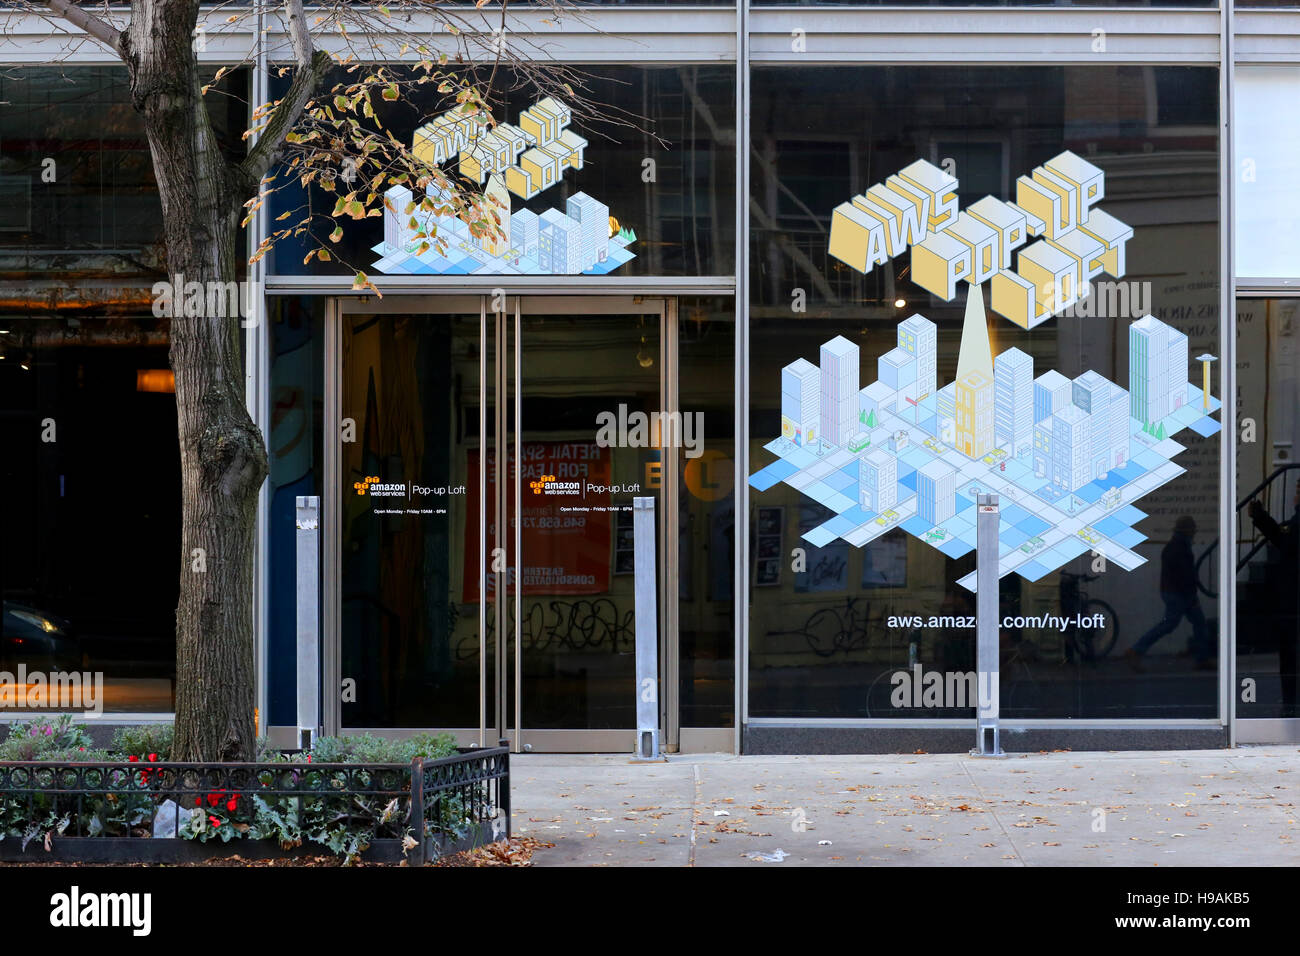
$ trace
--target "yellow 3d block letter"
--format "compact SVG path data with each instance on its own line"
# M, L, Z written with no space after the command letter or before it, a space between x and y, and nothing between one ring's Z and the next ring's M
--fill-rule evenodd
M930 236L912 249L912 279L918 285L946 301L951 301L954 297L958 280L969 277L972 270L972 249L943 231Z
M875 265L886 263L889 258L886 247L886 238L882 222L856 206L851 201L839 205L833 212L829 248L830 254L856 270L865 273L870 271Z

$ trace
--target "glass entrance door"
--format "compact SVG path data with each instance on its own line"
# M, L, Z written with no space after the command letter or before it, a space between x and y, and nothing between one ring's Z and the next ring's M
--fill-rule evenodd
M518 301L513 353L511 450L520 466L511 469L515 536L508 552L520 586L508 597L517 627L509 628L509 727L527 746L539 750L631 751L635 721L635 636L632 507L634 497L652 496L663 528L665 463L659 441L665 386L662 340L665 315L663 300L526 297ZM661 530L656 543L661 583L666 537Z
M332 727L387 733L450 729L461 742L488 744L506 736L520 749L567 751L631 751L635 734L632 498L656 497L658 579L674 556L667 527L677 463L670 410L675 388L663 358L669 308L662 299L587 297L386 297L380 302L338 300L333 307L338 376L339 494L326 503L326 527L339 530L326 563L326 593L337 579L335 601L326 613L326 641L342 691ZM672 686L677 652L661 639L661 686ZM670 634L675 604L660 587L660 635ZM677 716L663 701L660 723L670 741Z

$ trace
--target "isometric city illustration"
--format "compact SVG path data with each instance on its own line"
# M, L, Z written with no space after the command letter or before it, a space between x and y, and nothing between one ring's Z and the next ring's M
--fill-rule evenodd
M485 275L490 274L608 274L636 256L629 248L637 239L634 230L619 225L607 206L583 191L569 196L563 209L549 208L539 215L526 208L511 211L512 195L527 201L559 183L568 169L583 170L588 142L568 128L572 118L570 107L552 97L543 98L521 113L518 124L500 123L488 129L474 118L453 110L416 129L412 139L415 157L438 166L457 156L459 173L478 183L500 212L502 236L473 237L467 223L451 214L449 191L431 182L425 193L444 212L406 211L414 199L409 187L395 186L385 192L384 241L371 249L380 257L373 268L387 274Z
M1184 448L1173 437L1185 428L1205 438L1219 432L1218 401L1208 393L1210 354L1197 356L1203 370L1201 387L1190 383L1187 336L1149 314L1129 325L1127 388L1091 370L1071 379L1053 369L1036 372L1032 357L1016 347L991 355L982 283L1001 274L975 267L981 261L1010 263L1011 243L1022 238L1028 220L1013 206L1016 219L1000 251L995 240L986 259L973 238L953 237L966 251L947 259L947 275L968 280L956 380L937 385L937 327L918 313L897 324L897 346L876 358L876 380L861 388L861 349L842 335L821 344L818 365L800 357L781 370L781 436L763 446L778 458L750 476L750 485L761 492L783 482L835 513L802 537L817 548L839 539L860 547L898 527L954 559L975 549L975 495L995 492L1001 499L999 579L1013 571L1033 582L1084 553L1095 552L1127 571L1146 562L1133 548L1147 537L1133 527L1146 516L1134 502L1185 472L1173 460ZM1088 256L1099 251L1074 239L1101 213L1075 205L1067 218L1061 208L1102 194L1101 171L1068 153L1051 162L1072 172L1080 186L1060 199L1053 213L1071 226L1055 235L1040 221L1045 243L1070 260L1025 303L1057 312L1087 292ZM924 162L909 167L913 182L926 182L910 218L940 230L962 220L955 212L956 180ZM877 200L844 215L871 232L899 238L878 192ZM1098 264L1112 275L1122 274L1122 239ZM947 205L946 223L926 215L932 201ZM974 591L974 571L957 582ZM992 207L987 196L976 204L987 215ZM891 194L903 203L903 190Z

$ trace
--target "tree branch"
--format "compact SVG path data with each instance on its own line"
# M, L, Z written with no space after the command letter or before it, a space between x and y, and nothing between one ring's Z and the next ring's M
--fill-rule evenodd
M306 104L312 97L333 64L333 58L325 51L317 51L310 56L309 63L296 71L289 90L274 109L270 119L260 133L256 143L247 156L237 167L237 173L243 181L242 188L251 194L279 157L285 143L285 138L298 121Z
M300 68L306 68L310 65L312 58L312 44L309 34L302 0L286 0L285 7L289 35L293 48L296 62Z
M124 52L123 33L107 22L90 13L70 0L45 0L45 5L54 13L108 47L121 58L125 60Z

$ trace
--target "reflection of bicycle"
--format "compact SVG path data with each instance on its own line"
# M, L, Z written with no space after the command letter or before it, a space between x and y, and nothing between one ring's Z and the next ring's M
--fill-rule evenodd
M1061 612L1068 622L1064 639L1064 653L1066 662L1073 662L1076 651L1081 660L1089 662L1104 658L1117 644L1120 625L1114 609L1105 601L1089 597L1082 584L1098 579L1098 575L1074 574L1061 570L1059 578L1059 593ZM1079 627L1078 620L1101 614L1102 627Z

